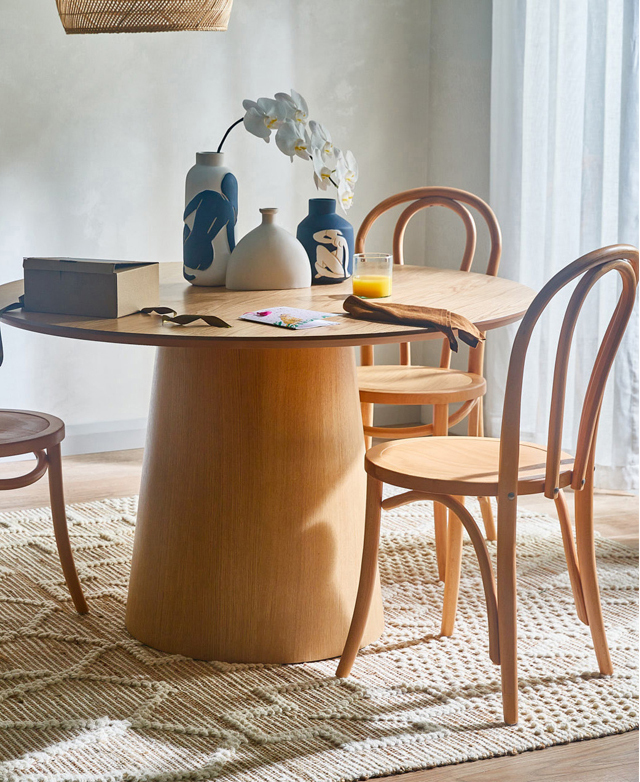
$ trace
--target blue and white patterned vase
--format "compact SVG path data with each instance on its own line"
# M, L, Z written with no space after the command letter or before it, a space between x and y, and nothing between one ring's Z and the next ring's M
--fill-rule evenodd
M223 165L224 153L200 152L196 154L196 164L189 171L186 178L183 244L183 276L192 284L198 286L224 286L227 267L230 254L235 246L235 227L238 211L238 189L236 177Z
M298 224L296 237L305 248L311 264L312 284L330 284L339 283L350 277L353 272L354 234L353 228L348 221L336 213L336 200L328 198L315 198L309 200L309 215Z

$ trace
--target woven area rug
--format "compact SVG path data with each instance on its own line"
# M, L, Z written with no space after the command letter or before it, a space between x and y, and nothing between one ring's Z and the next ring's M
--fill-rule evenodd
M502 725L499 670L489 662L481 580L469 541L466 545L457 629L452 638L438 638L442 585L437 582L430 503L416 504L385 514L381 559L387 626L382 638L362 652L348 681L334 679L335 661L281 667L198 662L153 651L133 640L124 629L124 607L136 509L135 497L70 506L70 527L80 573L93 612L84 618L75 615L62 580L47 509L0 514L0 781L137 782L222 779L237 782L334 782L360 779L502 755L630 730L637 726L637 557L635 551L604 539L597 541L603 598L615 676L599 677L588 629L575 617L557 522L548 516L519 514L520 725L509 728Z

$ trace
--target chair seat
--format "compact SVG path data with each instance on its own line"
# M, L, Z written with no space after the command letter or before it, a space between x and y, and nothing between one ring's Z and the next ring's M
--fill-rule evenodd
M445 404L468 401L483 396L486 391L486 381L482 376L453 369L421 366L373 365L358 367L358 383L361 402L388 404Z
M44 413L18 410L0 410L0 457L23 454L45 449L57 444L64 439L65 433L63 421L56 417Z
M392 441L375 446L367 451L365 465L367 473L380 480L397 486L424 492L468 496L497 496L500 440L495 438L473 437L425 437ZM543 492L546 463L546 447L537 444L520 443L518 494L534 494ZM558 489L570 485L572 478L574 458L563 452L561 456L561 468Z

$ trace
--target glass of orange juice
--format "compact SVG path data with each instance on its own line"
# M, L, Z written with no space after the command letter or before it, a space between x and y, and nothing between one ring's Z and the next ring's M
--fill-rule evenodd
M370 299L387 297L391 295L392 289L392 275L393 261L391 255L383 253L356 253L354 257L353 290L353 294L361 298Z

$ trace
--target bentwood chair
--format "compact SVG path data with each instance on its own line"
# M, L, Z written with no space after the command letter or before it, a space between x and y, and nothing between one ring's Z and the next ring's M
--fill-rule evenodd
M429 437L384 443L367 451L365 462L368 480L364 547L359 587L350 630L336 676L348 677L359 648L375 584L381 508L388 509L419 500L433 500L449 507L453 512L449 522L447 576L445 583L442 636L453 634L460 577L463 526L468 531L478 557L487 605L490 659L501 667L504 720L514 725L518 718L516 598L516 521L518 496L541 493L555 501L577 615L590 629L600 673L612 674L612 666L605 634L598 585L594 545L593 510L594 465L597 427L606 381L634 305L638 271L638 249L618 244L586 254L555 275L534 299L519 328L512 349L508 373L500 439L472 437ZM576 322L589 291L605 275L615 270L623 282L620 296L594 362L581 413L575 457L561 451L563 416L569 357ZM519 442L521 398L526 355L533 329L549 302L564 286L577 279L561 328L555 362L547 446ZM498 503L497 546L497 595L489 555L481 532L460 498L466 496L495 496ZM575 544L563 488L570 487L575 491ZM407 489L405 493L382 501L382 482Z
M411 365L410 343L400 343L400 366L374 365L373 346L361 347L361 365L358 369L358 381L366 447L370 447L372 438L393 439L420 437L428 435L446 436L450 427L468 416L468 434L474 436L483 436L482 411L482 397L487 389L483 375L484 341L469 352L468 372L451 369L451 349L447 339L443 339L439 367ZM393 235L393 259L396 264L404 264L403 247L405 231L412 217L425 208L440 206L450 209L461 218L466 232L466 241L460 271L470 272L475 253L477 233L474 218L467 207L473 207L486 223L491 242L486 275L497 276L501 254L501 232L493 211L481 198L463 190L446 187L423 187L404 191L386 199L373 208L365 218L356 236L356 252L365 252L366 237L377 219L391 209L401 204L408 203L398 218ZM433 405L433 424L408 427L373 427L374 407L375 403L393 405ZM439 579L444 581L446 573L447 513L445 506L436 504L434 508L435 539ZM479 498L487 539L496 540L495 528L489 498ZM459 409L450 415L449 404L462 403Z
M0 490L21 488L33 484L48 471L51 506L55 538L63 572L72 600L77 611L82 614L87 613L88 609L75 567L68 532L63 488L60 444L65 435L64 423L56 417L47 414L18 410L0 410L0 457L31 453L35 455L37 462L33 470L27 474L13 478L0 479Z

